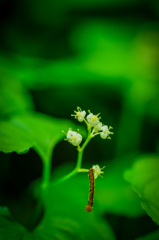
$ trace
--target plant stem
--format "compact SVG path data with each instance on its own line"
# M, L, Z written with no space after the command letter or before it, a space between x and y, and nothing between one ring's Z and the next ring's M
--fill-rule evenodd
M42 189L46 189L49 185L50 181L51 167L51 161L43 161L43 166L42 181L42 186L41 184Z
M68 174L67 174L63 177L54 182L53 185L56 185L68 179L73 176L78 172L76 168L74 169Z
M75 175L78 172L86 172L90 171L86 169L81 169L82 160L83 152L86 146L90 140L91 138L91 128L88 132L88 135L86 140L81 148L81 151L79 152L78 153L77 163L75 168L68 174L58 180L53 183L53 185L59 184L60 183Z
M43 169L44 167L43 171L42 186L43 189L47 188L49 186L51 177L51 171L52 155L52 151L53 147L51 143L46 156L43 160Z
M78 172L89 172L89 169L84 169L80 168L79 170L78 168Z
M50 181L51 171L52 155L52 150L53 148L51 144L50 146L47 153L46 154L37 146L34 148L35 150L40 156L42 160L43 164L42 179L42 183L41 185L42 189L46 189L49 185Z
M78 154L77 164L76 167L77 170L81 168L83 153L83 152L86 146L90 140L91 139L90 135L90 131L89 130L88 136L81 149L81 150Z

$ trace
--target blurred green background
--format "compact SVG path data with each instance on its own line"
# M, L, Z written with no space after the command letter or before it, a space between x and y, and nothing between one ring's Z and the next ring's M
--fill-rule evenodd
M4 121L31 111L43 113L52 117L70 120L77 124L77 121L70 116L79 105L84 111L90 109L94 114L101 113L101 120L104 124L113 126L114 133L111 140L104 140L99 137L94 138L85 149L82 166L89 169L93 164L106 165L104 180L98 179L95 200L95 204L99 206L96 214L102 216L102 220L109 223L114 232L114 239L121 240L133 240L158 228L157 226L140 206L141 199L132 191L130 186L123 178L124 170L131 167L136 158L148 157L150 161L155 155L158 159L159 143L159 0L97 0L56 1L50 0L27 0L20 1L0 0L0 120ZM7 206L17 221L26 226L26 219L29 219L28 212L32 212L35 204L31 197L26 190L30 183L42 176L42 161L36 152L31 149L26 153L18 155L17 153L0 153L0 206ZM75 166L77 154L76 148L61 140L55 147L52 157L52 179L60 177ZM71 199L84 198L80 201L87 203L88 187L88 181L87 177L81 180L78 176L70 186L72 193ZM65 202L65 207L70 204L67 189L67 184L62 186ZM79 196L74 189L78 189L78 184L80 180L83 187Z

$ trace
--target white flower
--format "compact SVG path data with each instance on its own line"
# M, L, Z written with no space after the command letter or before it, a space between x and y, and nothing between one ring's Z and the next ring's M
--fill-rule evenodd
M87 120L89 124L93 127L94 127L100 122L98 116L99 115L94 115L91 113L87 116Z
M100 129L102 130L104 134L106 134L110 131L109 130L107 125L104 126Z
M102 123L100 122L94 127L93 132L95 132L96 133L100 131L102 127Z
M104 167L105 169L105 166L102 168L99 167L99 165L93 165L92 167L94 170L94 177L95 179L99 176L103 177L99 174L101 174L105 172L101 171Z
M71 130L69 130L67 134L67 138L68 142L70 142L72 145L77 146L81 143L82 139L82 136L78 133Z
M75 116L75 118L77 118L79 122L82 122L84 120L86 113L86 111L82 111L81 108L77 107L77 110L79 111L73 111L77 114L76 115L72 115L70 116Z
M111 139L109 135L109 134L113 134L113 132L108 131L113 128L110 126L109 129L107 125L106 125L102 127L101 126L102 133L101 131L100 135L102 139L107 139L105 138Z

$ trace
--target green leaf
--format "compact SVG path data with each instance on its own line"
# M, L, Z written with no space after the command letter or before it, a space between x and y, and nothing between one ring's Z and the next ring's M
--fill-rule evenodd
M55 234L59 233L60 235L62 231L62 233L68 235L73 239L115 239L114 235L109 225L104 221L100 218L100 214L94 211L94 208L90 214L85 211L85 206L87 205L88 199L88 195L89 183L87 174L80 173L59 185L54 186L54 185L50 186L50 187L46 193L45 197L46 209L47 209L44 221L42 221L38 228L34 231L39 233L43 232L47 232L47 234L52 232L52 228L54 225L55 231L54 229ZM65 166L65 171L69 171L68 166Z
M27 110L29 110L33 108L33 104L30 96L23 84L19 81L15 79L13 79L9 76L3 72L0 71L1 76L0 83L0 118L6 118L18 113L22 113Z
M39 113L33 112L27 114L21 115L17 115L8 120L4 120L0 121L0 150L6 153L15 151L18 153L24 153L28 151L32 147L34 148L44 161L48 161L52 153L53 148L60 140L64 139L65 135L62 132L63 129L66 133L71 126L73 130L77 130L77 126L72 122L68 120L63 120L51 117ZM84 133L84 131L81 132Z
M153 156L148 155L150 156L146 156L138 158L134 163L132 167L124 172L124 178L131 184L133 188L142 199L142 201L141 205L143 208L152 219L159 225L159 190L158 192L159 184L159 176L158 172L159 166L159 157L157 156L151 155Z
M159 46L154 46L150 39L153 38L152 32L148 39L147 35L151 29L149 26L146 26L138 32L138 23L134 22L124 22L116 20L109 21L92 20L84 21L75 28L71 33L69 37L71 49L72 47L78 55L73 58L61 59L57 61L49 61L31 58L30 61L26 58L17 56L14 56L14 62L19 63L15 65L13 62L11 71L17 76L23 76L22 81L32 88L48 86L51 84L57 85L62 84L70 84L80 82L85 83L85 79L91 83L94 81L103 81L109 84L115 83L124 84L123 90L127 91L126 81L140 82L143 78L143 83L145 83L145 79L149 81L158 79L157 62L153 58L149 59L147 55L145 60L142 53L144 53L153 47L157 50ZM147 95L139 97L144 94L144 92L137 91L137 96L141 101L145 99ZM151 26L151 27L157 30L155 24ZM139 84L139 87L144 87L144 84ZM151 95L151 89L147 92ZM133 95L133 88L132 90L130 95ZM5 62L2 58L1 63ZM136 80L140 77L140 81Z
M16 240L40 239L43 240L60 239L69 240L78 239L76 240L84 239L82 240L92 239L115 240L115 237L108 223L103 220L98 213L93 210L91 213L88 213L84 210L88 200L88 190L89 186L87 174L79 174L56 186L52 185L46 190L44 196L43 194L43 199L45 207L45 213L43 218L39 225L34 229L32 233L28 233L26 229L14 222L8 216L7 220L3 213L2 213L0 224L0 236L3 237L3 240L7 240L7 233L12 231L13 236L16 234ZM69 171L68 167L65 166L65 172ZM8 224L6 229L5 224ZM11 227L14 225L14 228ZM11 238L14 240L15 238Z
M0 239L5 240L9 239L16 240L20 239L20 236L25 235L30 235L26 232L28 231L22 226L16 222L14 220L11 216L7 208L3 207L1 207L0 210ZM25 239L29 239L27 240L31 239L29 237Z
M103 169L104 172L102 180L101 178L97 178L96 181L95 189L96 187L95 194L95 200L94 200L97 205L97 209L102 213L103 211L119 215L123 215L127 217L138 217L144 214L144 212L140 204L140 200L136 194L134 192L131 187L128 183L124 181L122 173L124 169L128 166L128 159L117 159L107 164L105 163L107 162L99 163L101 167L105 165L105 169Z
M149 234L147 234L143 236L136 239L134 240L155 240L159 239L159 231L158 230Z

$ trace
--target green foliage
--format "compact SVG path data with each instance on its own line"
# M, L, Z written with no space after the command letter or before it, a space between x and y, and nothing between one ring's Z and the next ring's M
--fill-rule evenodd
M7 75L5 71L0 71L1 76L0 81L0 118L8 118L12 115L16 114L23 113L28 110L33 109L33 104L31 98L32 97L28 94L27 90L21 82L8 75Z
M80 238L87 239L96 239L94 238L103 239L115 239L115 238L108 224L103 221L98 214L93 211L89 214L90 213L85 212L85 207L87 203L88 195L88 185L84 183L87 181L88 183L88 178L86 174L81 175L80 173L74 177L66 181L61 184L55 186L53 185L49 188L45 195L46 213L43 220L39 226L34 231L39 234L43 232L47 233L46 236L52 232L52 225L55 229L55 234L61 234L68 237L68 232L71 239L82 239ZM67 171L70 172L66 165L64 171L62 170L62 174ZM64 239L68 239L65 236Z
M152 219L159 225L159 194L158 190L159 186L159 177L158 173L159 165L159 157L157 156L153 156L149 156L141 157L136 160L133 165L131 169L126 170L124 173L124 178L131 184L133 188L142 199L142 203L141 204L143 208Z
M76 26L68 37L70 46L74 51L78 53L75 58L60 59L57 61L46 61L41 59L35 58L28 60L28 58L14 56L19 65L14 67L12 62L10 65L12 66L12 71L17 78L23 73L22 81L24 81L26 85L34 88L45 87L53 84L55 85L76 83L79 82L89 83L99 80L111 84L124 84L122 88L126 95L127 87L133 84L131 93L128 93L129 97L133 99L135 108L138 108L133 91L137 92L137 98L142 104L144 101L151 100L147 97L153 98L152 91L158 92L157 89L154 89L154 85L158 85L158 58L154 57L158 51L158 45L153 43L158 42L158 37L157 35L158 29L155 24L152 27L156 33L156 35L152 33L149 24L145 27L141 26L140 33L138 28L139 26L138 22L130 21L126 22L114 20L104 21L93 19L85 21ZM148 56L148 51L152 52L152 56ZM149 85L151 89L147 89ZM38 85L39 82L42 85Z
M26 235L28 234L26 229L22 226L16 222L14 220L11 216L7 208L0 207L0 233L1 239L5 240L10 239L17 240L21 238L21 236ZM29 237L27 238L23 238L26 239L30 239Z
M97 215L101 215L104 212L109 213L113 213L117 215L122 215L128 217L138 217L145 214L140 204L140 200L131 188L131 187L123 178L122 174L123 170L129 164L124 160L119 159L106 164L106 162L100 162L101 166L107 165L104 170L103 178L98 177L95 182L95 189L94 206L93 210ZM82 204L84 209L86 204L86 200L88 197L89 180L87 174L83 173L76 175L73 180L72 187L65 189L66 195L71 196L73 188L74 196L71 198L76 200L79 205ZM74 167L67 164L68 165L61 166L54 172L52 180L52 184L54 187L54 180L56 183L56 179L66 174ZM79 198L76 198L76 195L79 195ZM70 184L67 180L66 184ZM61 188L63 185L58 186Z
M109 225L105 221L100 218L99 214L94 212L90 213L85 212L85 206L87 203L88 187L84 182L89 179L84 173L82 177L79 173L78 176L68 180L68 181L56 186L52 184L45 192L43 196L43 201L45 208L45 213L42 220L38 226L30 234L26 229L15 222L4 208L1 208L0 235L3 240L7 240L9 237L14 240L22 239L29 240L36 239L40 240L47 239L71 239L98 239L115 240L115 237ZM62 174L67 171L69 171L68 167L66 167L62 170ZM37 190L37 184L36 186L36 192Z
M4 120L0 122L0 150L6 153L9 152L15 151L18 153L23 153L29 150L29 148L33 147L41 157L43 161L48 161L48 159L52 153L53 148L57 142L63 139L64 135L61 130L67 131L69 127L76 128L75 124L70 121L57 119L46 115L34 112L30 112L22 115L17 115L8 120Z
M140 237L134 240L155 240L159 239L159 231L158 230L156 231L151 233L144 236Z
M156 146L159 112L159 30L158 25L151 20L156 18L156 12L158 8L157 0L147 4L140 0L96 0L58 1L46 0L44 5L42 0L24 1L18 1L18 10L11 13L7 8L11 3L11 9L16 8L15 2L2 0L0 5L1 13L2 33L0 44L1 51L0 56L0 145L1 157L0 174L1 178L0 187L0 204L7 207L13 215L13 218L6 208L0 208L0 240L11 239L15 240L88 239L115 239L114 234L106 221L100 217L108 213L121 217L136 218L146 213L159 225L159 199L158 156L149 156L137 159L132 167L124 172L124 177L129 183L124 180L122 174L125 168L129 168L131 160L126 154L129 153L136 156L139 152L156 152ZM79 161L81 166L83 156L85 160L83 164L90 168L93 164L106 165L105 172L102 179L98 178L95 184L95 195L93 212L87 214L84 209L87 203L89 184L87 173L78 173L78 165L75 160L76 152L69 151L73 146L67 147L69 143L65 143L63 152L63 142L55 145L65 137L62 130L66 132L70 126L74 132L78 127L73 122L66 120L78 105L85 110L89 109L95 113L102 112L102 123L114 126L114 135L110 142L103 142L99 137L92 139L90 144L80 156ZM30 216L35 211L30 196L23 185L19 183L22 179L18 176L16 180L16 186L23 189L24 193L9 193L8 186L15 176L15 170L22 175L23 162L19 167L13 160L18 156L12 152L23 154L20 159L30 157L27 167L32 170L32 179L42 175L31 195L36 196L37 206L44 205L45 211L40 223L34 228L39 219L41 211ZM40 163L39 172L34 173L35 166L31 158L33 151L29 151L30 147L34 149L43 162L42 169L39 157L34 153ZM159 239L159 233L155 232L137 239L146 240ZM58 170L51 167L53 150L56 145L52 167L59 166ZM31 180L27 178L24 186L28 186ZM73 166L69 167L68 161L73 161ZM80 132L85 137L85 133L81 127ZM24 198L26 203L19 206ZM58 166L65 161L66 165ZM55 153L59 146L59 154ZM31 233L26 229L34 229ZM130 232L127 240L132 237ZM126 232L124 223L121 224ZM35 105L37 112L33 111ZM137 194L142 198L142 202Z
M124 181L122 174L124 167L125 169L128 165L128 159L122 159L114 160L108 164L103 162L103 165L106 164L106 166L102 181L100 178L96 183L96 191L95 202L97 202L99 209L97 210L102 212L101 213L104 211L111 213L112 213L129 217L138 217L144 214L144 212L140 204L140 200L136 194L132 190L130 185Z

